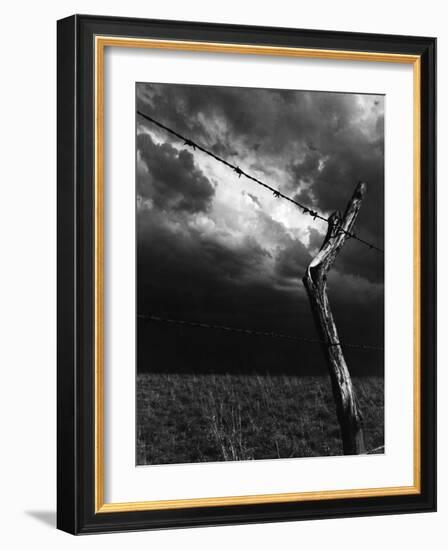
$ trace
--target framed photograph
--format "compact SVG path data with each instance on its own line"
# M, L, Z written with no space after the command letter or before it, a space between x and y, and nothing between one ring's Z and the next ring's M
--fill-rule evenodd
M436 40L431 38L75 15L58 23L58 527L72 534L433 511L436 506L436 368L435 103Z

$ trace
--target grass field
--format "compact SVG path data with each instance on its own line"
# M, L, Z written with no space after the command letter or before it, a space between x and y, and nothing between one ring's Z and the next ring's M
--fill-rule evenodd
M303 377L258 375L216 375L138 374L137 382L137 465L196 462L338 455L343 453L329 378L310 376ZM384 379L377 377L354 378L354 382L364 419L366 449L376 449L384 444Z

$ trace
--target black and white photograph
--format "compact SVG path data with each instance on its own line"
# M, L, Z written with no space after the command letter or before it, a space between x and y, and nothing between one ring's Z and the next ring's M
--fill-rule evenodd
M138 82L136 86L136 457L136 465L176 464L374 454L384 454L384 96L344 92L250 88Z

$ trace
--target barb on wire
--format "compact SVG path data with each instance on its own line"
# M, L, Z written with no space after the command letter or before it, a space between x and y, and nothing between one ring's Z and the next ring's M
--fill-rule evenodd
M242 334L252 336L266 337L296 341L309 344L316 344L327 345L328 347L339 346L346 348L353 348L367 350L384 351L385 348L371 345L350 343L338 343L327 342L318 339L279 333L264 331L258 331L251 329L225 326L185 320L168 318L149 314L139 314L138 318L148 322L156 322L188 326L192 327L222 331Z
M309 214L314 220L318 219L329 224L329 219L296 200L282 193L277 189L246 173L239 167L231 163L211 152L192 140L187 138L141 111L137 109L137 114L167 132L175 136L187 146L191 147L194 150L199 150L233 170L239 177L243 176L248 179L269 190L273 193L276 198L282 198L299 207L304 214ZM339 226L339 229L349 237L354 239L363 244L381 253L385 253L382 249L370 243L359 237L354 233L346 230Z

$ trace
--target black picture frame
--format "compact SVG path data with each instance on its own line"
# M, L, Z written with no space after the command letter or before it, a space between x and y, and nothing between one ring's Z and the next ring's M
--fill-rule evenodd
M58 241L58 354L57 411L58 421L57 492L57 528L73 534L136 530L362 516L436 511L436 123L436 38L261 27L78 15L57 21L57 58L58 217L57 221ZM420 220L421 244L420 335L421 341L420 492L416 494L363 497L286 502L148 510L97 512L95 506L95 400L94 351L95 207L94 203L95 143L94 110L95 103L94 40L97 35L252 45L411 55L419 56L421 65L421 148L420 153L421 199Z

